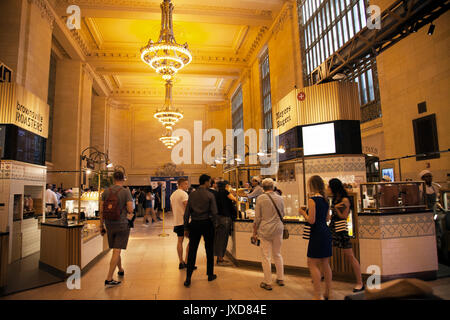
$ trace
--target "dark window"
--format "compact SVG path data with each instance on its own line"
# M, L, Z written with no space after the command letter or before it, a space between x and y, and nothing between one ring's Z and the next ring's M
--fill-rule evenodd
M422 102L418 104L418 112L419 114L427 112L427 109L426 102Z
M56 56L52 52L50 58L49 82L48 87L48 94L47 103L49 106L49 125L47 142L46 151L46 161L51 163L52 159L52 144L53 122L53 118L55 99L56 74L56 66L57 60Z
M438 137L437 132L436 118L435 114L433 114L428 116L413 120L414 137L415 143L416 154L425 154L424 156L420 156L416 157L416 161L428 159L438 158L440 157L439 153L433 153L439 151Z
M272 139L272 133L271 129L273 128L272 123L272 115L271 92L270 75L269 54L267 49L260 60L261 78L262 106L263 118L263 128L267 130L266 140L266 150L261 151L271 153Z
M368 0L324 0L320 1L312 0L305 0L303 1L298 1L298 7L301 43L304 60L303 66L304 70L305 83L311 84L317 80L313 78L313 71L317 68L329 57L341 47L350 39L366 26L366 9L368 6ZM358 83L361 107L361 122L366 122L381 117L381 108L378 84L378 77L376 67L376 61L373 57L344 80L354 81Z
M242 129L241 134L243 135L244 126L243 119L243 94L242 89L240 86L234 95L231 100L232 120L232 129L235 130ZM235 132L234 139L234 151L236 154L237 150L237 136ZM229 155L227 155L228 159Z

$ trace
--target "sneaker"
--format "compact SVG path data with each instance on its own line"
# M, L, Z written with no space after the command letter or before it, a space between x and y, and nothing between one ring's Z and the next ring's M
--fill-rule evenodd
M120 281L110 280L112 281L105 280L105 286L111 287L116 286L121 284L121 282Z
M179 270L186 268L187 268L187 265L184 263L180 263L179 266Z
M191 280L189 279L185 281L184 284L185 287L189 287L191 283Z
M157 218L158 221L162 221L162 219L158 217Z
M123 277L124 275L124 271L118 271L118 276Z
M210 276L208 276L208 281L212 281L216 279L217 277L218 276L214 274Z

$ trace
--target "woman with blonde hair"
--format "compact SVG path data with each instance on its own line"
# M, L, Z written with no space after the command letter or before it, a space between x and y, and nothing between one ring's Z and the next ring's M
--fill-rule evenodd
M325 184L320 176L315 175L310 178L308 182L309 191L312 195L308 201L308 213L299 207L299 213L304 216L307 222L311 225L310 238L307 252L308 264L314 287L314 299L319 300L323 298L328 301L330 294L332 274L329 260L332 255L332 235L326 223L329 218L329 205L325 193ZM325 279L325 292L322 297L320 288L321 280L321 269Z

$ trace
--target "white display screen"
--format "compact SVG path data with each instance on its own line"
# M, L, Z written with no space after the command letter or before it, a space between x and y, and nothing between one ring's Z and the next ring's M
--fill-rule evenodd
M302 127L302 133L304 153L305 156L310 155L331 154L336 153L334 123L328 123L326 124L322 124L310 126Z

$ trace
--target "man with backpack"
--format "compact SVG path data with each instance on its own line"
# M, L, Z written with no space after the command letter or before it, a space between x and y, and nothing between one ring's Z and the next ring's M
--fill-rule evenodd
M102 199L100 209L100 223L102 230L102 235L107 234L109 247L113 250L108 274L105 282L105 286L116 286L122 282L113 280L113 274L116 267L119 269L118 276L124 277L124 269L122 268L120 255L122 249L125 250L128 242L130 230L130 222L134 218L133 209L133 201L131 193L129 189L123 187L124 181L124 174L120 171L115 171L113 177L114 185L105 190L102 195ZM106 225L106 231L104 227Z

